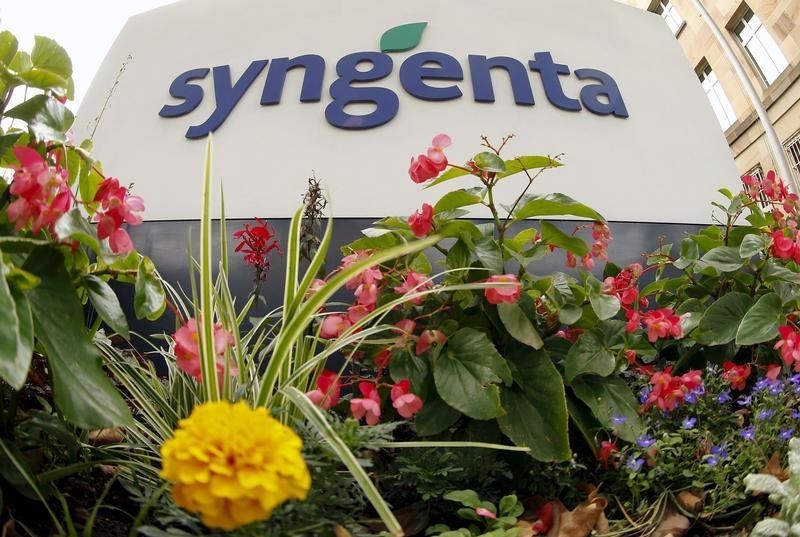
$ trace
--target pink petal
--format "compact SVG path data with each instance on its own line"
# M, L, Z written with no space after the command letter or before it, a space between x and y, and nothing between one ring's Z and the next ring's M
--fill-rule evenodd
M445 148L450 146L452 142L450 137L447 134L441 133L433 137L432 144L434 147Z

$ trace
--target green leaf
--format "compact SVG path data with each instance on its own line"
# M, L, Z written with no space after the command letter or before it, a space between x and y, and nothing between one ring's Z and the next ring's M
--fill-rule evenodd
M763 236L756 234L748 234L743 239L739 248L739 256L743 259L749 259L762 251L766 244Z
M137 270L137 276L135 285L134 304L135 313L138 319L146 318L149 320L154 320L160 317L166 307L166 297L164 289L160 279L152 262L148 257L142 257Z
M441 398L450 406L472 418L481 420L495 418L505 413L500 403L499 391L497 383L504 382L511 383L511 372L505 361L485 334L471 328L462 328L449 339L445 351L435 358L433 364L433 371L436 388Z
M87 290L93 306L102 319L112 330L128 340L130 336L127 320L121 306L118 298L108 283L107 283L97 276L89 275L84 278L84 284Z
M25 356L24 350L19 348L20 339L18 335L20 331L20 324L17 312L15 299L3 273L2 264L0 264L0 376L4 379L15 389L21 388L27 376L31 355ZM2 253L0 253L0 259L2 259ZM31 350L30 346L27 350Z
M427 22L419 22L415 23L410 23L394 27L384 32L380 40L380 48L382 52L401 52L410 50L417 46L421 40L423 32L427 25Z
M735 339L740 324L745 315L752 304L752 299L749 295L739 292L731 292L716 300L706 311L701 319L694 337L702 345L722 345Z
M57 236L62 240L75 240L88 247L98 255L102 253L101 246L96 234L96 229L87 222L86 218L79 209L72 209L58 219L55 225L55 231Z
M620 304L619 300L616 296L606 294L602 292L602 283L591 274L587 273L587 277L586 281L588 289L588 297L592 308L599 320L606 320L616 315L620 308Z
M604 377L613 373L616 365L615 355L607 346L603 332L595 328L580 336L576 343L572 346L567 354L564 365L565 369L565 380L568 385L578 376L588 374L594 374Z
M439 176L439 177L432 181L427 183L424 187L426 189L444 182L464 176L472 173L466 169L460 168L456 168L452 167Z
M563 194L557 193L527 196L523 199L523 203L515 212L514 217L518 219L525 219L535 217L563 215L571 215L600 221L605 220L600 214L587 206Z
M725 246L718 246L709 251L701 258L701 262L708 266L710 266L723 273L736 271L742 267L744 262L739 254L739 250L733 247Z
M513 159L504 161L506 171L497 175L497 178L504 178L526 170L542 168L558 167L563 165L556 160L546 156L523 156Z
M770 282L781 281L796 285L800 285L800 274L788 269L771 259L768 259L762 271L762 276L765 282L770 283Z
M32 358L34 347L34 330L32 313L30 303L25 293L15 286L10 286L11 294L14 300L14 305L18 322L16 353L16 358L13 365L9 367L0 366L0 376L4 376L13 388L20 389L26 379Z
M105 428L117 425L129 425L132 421L130 411L119 393L101 367L98 352L91 344L83 324L83 312L71 280L64 266L64 258L60 251L52 247L38 247L30 253L22 268L41 278L41 284L28 292L37 337L46 351L56 404L67 419L74 424L87 429Z
M24 72L30 70L33 66L30 55L27 52L18 50L8 67L13 71L17 73Z
M497 173L501 174L506 172L506 167L504 161L495 153L489 151L485 151L475 155L473 158L476 166L480 169L486 172Z
M482 198L480 195L468 191L464 189L448 192L435 204L434 209L437 214L442 212L451 210L461 207L473 205L481 202Z
M503 265L503 258L502 253L498 244L492 237L481 237L475 241L474 246L475 253L480 261L487 270L494 274L501 274L504 272Z
M7 67L11 62L16 54L18 49L18 42L15 36L10 31L0 32L0 63L5 64Z
M66 51L52 39L42 36L35 36L35 43L30 57L32 65L30 69L18 75L30 85L43 89L49 89L53 87L67 89L72 73L72 63Z
M36 95L11 109L6 112L6 116L22 120L28 123L28 128L36 139L43 141L51 141L66 142L66 133L74 122L74 115L54 97L46 95Z
M81 167L78 179L78 188L80 195L82 201L88 203L87 208L90 213L96 210L97 204L93 202L95 196L104 177L95 169L97 163L92 164L84 163Z
M444 499L457 502L467 507L476 508L480 507L482 503L477 493L472 490L460 490L454 491L448 493L443 496Z
M433 269L432 265L427 257L424 252L420 252L411 259L407 266L409 270L419 273L424 274L429 274Z
M642 434L643 426L639 413L639 405L635 396L622 378L615 375L604 377L586 375L575 379L571 386L577 397L590 408L597 419L609 429L614 429L620 438L632 442ZM615 415L625 416L625 423L619 425L611 423L611 418Z
M699 250L696 242L690 238L684 238L681 243L681 254L679 258L672 263L677 268L682 270L690 265L699 259Z
M535 349L539 349L543 346L543 342L536 329L531 322L526 316L518 304L514 303L499 303L497 308L500 318L509 334L515 339Z
M516 445L529 447L534 458L543 461L560 461L567 460L571 457L568 434L568 419L565 390L561 376L547 353L542 350L521 349L510 354L508 359L518 372L519 380L513 387L502 389L502 403L507 413L497 419L501 429Z
M585 256L589 251L588 247L582 239L566 234L554 225L542 220L541 227L542 240L547 244L554 245L574 253L579 256Z
M424 404L420 412L416 414L414 421L416 431L419 436L431 436L436 435L444 431L453 425L463 414L450 406L441 399L436 393L435 393L430 395L424 400Z
M559 320L562 324L571 325L577 322L581 317L583 312L582 308L574 304L566 304L559 308L558 314Z
M769 341L778 336L778 328L784 318L781 299L776 293L770 293L763 296L747 311L738 328L735 341L736 345L752 345Z
M9 134L0 135L0 159L11 149L21 136L23 132L17 132Z

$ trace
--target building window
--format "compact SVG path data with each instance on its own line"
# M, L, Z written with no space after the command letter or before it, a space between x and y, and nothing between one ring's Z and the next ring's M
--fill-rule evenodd
M797 131L785 144L785 149L789 158L790 164L791 167L796 179L800 181L800 131Z
M676 37L685 23L677 10L669 0L659 0L653 10L654 12L661 15L673 33Z
M763 78L768 85L774 82L778 77L788 66L788 62L775 41L760 20L748 6L738 23L734 28L734 32L758 69Z
M736 120L736 116L728 99L716 75L712 70L709 64L704 61L698 69L698 77L723 130L725 130L733 124Z

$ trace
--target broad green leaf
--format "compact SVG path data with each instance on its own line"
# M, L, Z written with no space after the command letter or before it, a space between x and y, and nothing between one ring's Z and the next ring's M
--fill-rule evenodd
M417 435L424 437L436 435L446 430L454 424L462 415L462 413L450 406L441 399L438 394L434 393L424 400L424 404L420 412L415 415L414 422Z
M513 387L502 388L502 403L507 413L497 419L501 429L516 445L529 447L534 458L543 461L561 461L569 459L571 455L568 435L568 419L565 390L561 376L546 352L542 350L519 349L508 356L508 360L513 364L519 375L519 384L515 383Z
M639 413L639 405L635 396L622 378L615 375L600 377L592 375L586 375L575 379L571 386L577 397L590 408L597 419L609 429L614 429L620 438L632 442L642 434L643 426ZM626 422L620 425L612 423L611 418L615 415L624 416Z
M447 404L474 419L489 419L498 417L504 413L500 403L498 382L511 383L511 372L505 361L485 334L471 328L462 328L448 340L446 348L433 362L433 369L435 384L439 395Z
M735 339L740 324L745 315L752 304L752 299L749 295L739 292L731 292L716 300L706 311L701 319L694 337L702 345L721 345L729 342Z
M11 149L21 136L23 134L20 132L10 134L0 135L0 159L4 155Z
M527 246L533 246L533 242L538 236L538 231L534 228L530 227L523 230L513 237L504 239L504 246L505 246L520 253Z
M0 263L0 376L16 389L20 388L26 379L31 356L24 358L24 353L20 353L18 334L20 330L20 325L16 309L16 303L5 277L2 265ZM0 259L2 259L2 253L0 253Z
M485 151L475 155L473 159L477 167L486 172L503 174L501 173L506 173L506 169L504 161L495 153L489 151Z
M150 259L146 257L142 257L137 270L137 276L135 285L134 304L135 313L138 319L146 318L149 320L154 320L160 317L166 307L166 295L162 284L156 272L155 267Z
M4 378L9 379L9 384L16 389L21 388L27 376L34 350L34 330L31 306L26 294L16 286L10 286L10 290L13 297L18 323L16 358L14 365L1 373Z
M591 274L587 272L587 277L586 281L588 289L588 296L592 309L600 320L606 320L616 315L620 308L620 304L619 300L616 296L606 294L602 292L602 283Z
M427 25L427 22L418 22L416 23L410 23L394 27L384 32L381 37L380 42L380 48L382 52L401 52L410 50L417 46L421 40L422 34Z
M19 76L31 86L43 89L58 88L67 89L72 75L72 63L66 51L52 39L42 36L35 36L35 43L30 57L31 63L31 68L23 72L19 72Z
M684 238L681 243L681 253L679 258L672 263L677 268L682 270L690 265L699 259L699 250L696 242L690 238Z
M92 203L102 181L103 177L96 168L98 165L96 162L91 164L85 162L81 167L80 173L78 179L78 189L80 194L81 200L88 203L87 210L91 215L97 208L97 203Z
M447 493L443 497L444 499L454 501L466 506L467 507L476 508L480 507L482 503L477 493L472 490L458 490Z
M603 332L595 328L580 336L576 343L572 346L567 354L564 365L565 371L565 380L568 385L578 376L588 374L594 374L605 377L613 373L616 365L615 355L607 346Z
M744 262L739 254L739 250L733 247L727 246L718 246L709 251L701 258L701 262L708 266L710 266L721 272L733 272L738 270L743 266Z
M755 234L747 234L742 241L739 248L739 256L743 259L749 259L763 250L765 246L765 241L763 236Z
M427 183L424 187L426 189L444 182L464 176L471 173L467 169L451 167L434 180Z
M558 312L559 320L562 324L571 325L577 322L581 317L583 312L582 308L574 304L565 304L564 306L560 307Z
M722 230L716 226L710 226L700 231L697 235L689 235L689 237L695 241L702 250L707 252L718 246L723 244Z
M677 314L681 316L681 324L684 336L688 334L698 326L705 311L705 307L702 301L692 298L683 302L676 310Z
M673 245L670 243L668 244L664 244L648 255L646 261L646 265L651 266L651 265L664 264L669 262L669 256Z
M100 242L97 237L96 229L87 222L86 218L79 209L72 209L58 219L55 225L55 231L57 236L62 240L75 240L88 247L98 255L102 253Z
M642 288L640 295L644 297L648 296L654 293L678 289L686 286L690 283L690 279L684 275L676 278L665 278L653 281Z
M18 42L15 36L10 31L0 32L0 63L5 64L7 67L11 62L17 52L18 46Z
M27 52L18 50L8 67L13 71L17 73L25 72L31 69L33 66L30 55Z
M83 312L71 280L64 266L64 258L60 251L52 247L38 247L30 253L22 268L41 278L41 284L28 292L34 321L35 333L45 350L51 375L54 398L59 409L71 423L87 429L106 428L116 425L129 425L132 420L130 411L117 390L101 367L99 354L90 342L83 323Z
M14 253L27 252L35 247L49 244L49 242L44 240L15 236L0 236L0 249L7 253Z
M408 268L412 271L423 274L428 274L432 272L433 268L429 260L424 252L420 252L412 258L408 264Z
M30 131L38 140L64 142L66 141L66 133L74 122L74 115L54 97L46 95L36 95L11 109L6 112L6 116L22 120L26 122Z
M462 207L473 205L481 202L482 198L480 195L461 189L446 193L434 206L435 213L439 213Z
M765 282L770 282L781 281L796 285L800 285L800 274L788 269L780 264L769 258L765 264L761 274Z
M784 319L781 299L776 293L770 293L763 296L747 311L738 328L735 341L736 345L752 345L769 341L777 337L779 326Z
M463 220L451 220L438 227L436 233L444 237L456 237L468 240L478 238L482 236L482 234L476 225L471 222Z
M498 174L497 178L504 178L526 170L562 166L562 164L556 160L546 156L523 156L513 159L504 161L506 172Z
M545 221L541 221L541 230L542 240L547 244L557 246L574 253L579 256L585 256L589 251L588 247L582 239L566 234L554 225Z
M476 255L485 268L494 274L501 274L504 272L503 265L503 255L497 242L491 237L482 237L475 241L474 246Z
M522 204L515 212L514 217L518 219L523 219L546 216L569 215L596 220L605 220L601 215L589 207L563 194L556 193L545 195L534 195L525 197Z
M518 304L514 303L499 303L497 308L500 318L507 331L514 339L535 349L539 349L543 346L543 342L535 327L526 316Z
M129 330L127 320L121 306L118 298L108 283L107 283L97 276L89 275L84 278L84 284L87 290L93 306L105 323L115 332L129 340Z
M468 267L471 263L471 254L468 246L463 240L459 239L449 248L445 261L448 268L457 269Z

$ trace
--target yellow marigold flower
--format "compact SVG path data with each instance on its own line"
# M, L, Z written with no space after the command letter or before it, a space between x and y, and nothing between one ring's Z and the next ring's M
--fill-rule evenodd
M188 510L199 513L205 526L230 530L252 522L268 518L274 508L289 499L305 500L311 481L309 472L301 454L302 440L289 428L272 418L265 408L252 409L243 402L233 404L225 401L207 403L197 406L189 417L181 421L173 437L164 443L161 449L163 462L162 477L172 483L172 494L177 504Z

